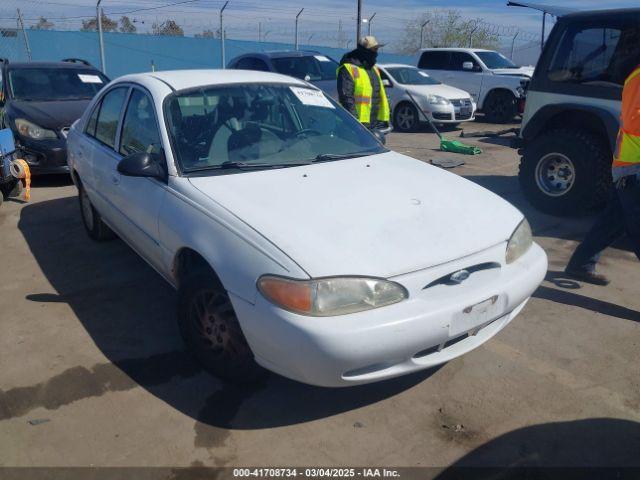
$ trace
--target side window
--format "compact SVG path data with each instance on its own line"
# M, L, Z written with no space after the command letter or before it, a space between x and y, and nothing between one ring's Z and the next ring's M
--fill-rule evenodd
M119 119L126 93L128 89L120 87L109 92L103 97L101 107L97 118L95 138L109 147L114 148L117 129Z
M419 68L424 69L440 70L444 70L448 69L449 61L449 52L445 51L428 51L423 53L420 59L419 64Z
M579 84L615 88L621 88L626 78L637 65L640 54L640 43L637 39L640 35L640 25L631 22L626 25L618 23L617 25L595 24L569 26L564 32L548 69L548 78L553 82Z
M475 60L469 53L463 52L451 52L450 63L449 70L459 71L463 71L463 64L466 62L471 62L475 68L479 65Z
M87 127L86 127L85 131L89 136L95 137L97 120L101 105L101 102L98 102L95 106L93 111L87 123Z
M124 156L134 153L145 151L152 153L156 153L160 151L161 147L161 143L154 110L153 105L149 97L141 91L136 89L132 92L123 122L120 146L119 152Z

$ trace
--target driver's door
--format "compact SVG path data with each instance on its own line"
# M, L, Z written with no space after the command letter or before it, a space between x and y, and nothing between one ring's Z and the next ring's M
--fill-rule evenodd
M156 268L162 269L161 252L159 241L158 217L168 186L161 180L153 178L133 177L123 175L118 172L117 169L112 173L111 200L115 208L119 211L122 224L118 226L130 244ZM146 91L133 86L128 97L124 112L118 137L118 156L122 158L133 153L144 151L151 153L160 153L162 149L160 133L152 97Z

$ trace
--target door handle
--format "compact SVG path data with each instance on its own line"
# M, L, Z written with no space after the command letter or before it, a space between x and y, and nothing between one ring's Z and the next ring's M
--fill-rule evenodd
M111 180L114 185L118 185L120 183L120 179L118 175L114 174L111 175Z

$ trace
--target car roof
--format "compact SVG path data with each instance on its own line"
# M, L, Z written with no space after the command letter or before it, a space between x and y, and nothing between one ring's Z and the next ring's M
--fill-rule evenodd
M251 56L266 58L301 57L311 56L321 54L317 51L307 50L274 50L272 51L268 51L248 53L237 56L236 58Z
M97 70L97 68L91 65L87 65L82 63L70 62L8 62L3 64L10 69L19 68L57 68L80 69L88 69Z
M418 68L414 65L398 63L388 63L384 64L377 64L378 67L385 68L398 68L402 67L404 68L408 67L409 68L413 68L417 69Z
M174 90L182 90L206 86L242 83L270 83L297 84L303 86L311 86L305 82L288 76L275 73L259 71L227 69L204 69L202 70L180 70L151 72L126 75L118 78L116 82L132 82L144 85L155 84L160 81Z
M482 49L476 48L458 48L456 47L452 48L442 47L438 47L436 48L427 48L421 49L422 52L427 51L443 51L466 52L494 52L495 50Z
M593 10L572 12L561 17L563 19L590 19L595 17L599 18L621 16L625 16L631 14L640 14L640 8L624 8L620 9L607 9Z

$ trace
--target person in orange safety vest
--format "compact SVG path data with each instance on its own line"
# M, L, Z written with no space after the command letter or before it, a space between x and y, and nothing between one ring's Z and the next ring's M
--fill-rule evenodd
M602 251L626 233L631 238L635 254L640 260L640 65L625 80L622 96L622 114L612 168L612 173L614 185L608 205L572 256L565 270L568 275L577 279L598 285L606 285L610 282L605 276L596 272L596 265Z

